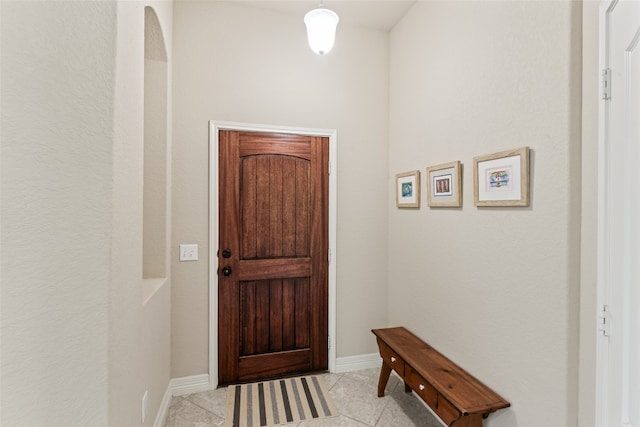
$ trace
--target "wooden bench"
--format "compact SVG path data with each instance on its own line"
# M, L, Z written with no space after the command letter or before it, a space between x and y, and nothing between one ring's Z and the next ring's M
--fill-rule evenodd
M378 387L378 397L382 397L392 369L403 379L406 392L414 391L441 419L447 426L464 427L482 427L482 419L487 418L489 414L503 408L509 407L510 403L429 345L403 327L377 329L371 330L377 336L377 342L383 362Z

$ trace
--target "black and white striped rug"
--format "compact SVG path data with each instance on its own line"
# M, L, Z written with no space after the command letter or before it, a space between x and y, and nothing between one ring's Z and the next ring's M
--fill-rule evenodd
M229 386L225 419L225 427L246 427L273 426L305 420L325 418L339 415L329 394L327 384L321 376L306 376L271 381Z

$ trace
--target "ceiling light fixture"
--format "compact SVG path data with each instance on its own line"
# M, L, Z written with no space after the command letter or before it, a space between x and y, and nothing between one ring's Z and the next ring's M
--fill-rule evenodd
M305 15L304 20L307 30L308 41L311 48L316 54L324 54L328 52L332 49L335 39L335 33L339 18L336 13L328 9L324 8L323 2L321 2L320 7L309 12Z

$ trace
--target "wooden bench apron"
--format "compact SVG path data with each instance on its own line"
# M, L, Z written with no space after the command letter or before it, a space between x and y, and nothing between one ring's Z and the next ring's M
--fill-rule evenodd
M373 329L383 362L378 385L378 397L382 397L392 369L403 379L406 392L414 391L441 419L447 426L464 427L482 427L482 420L494 411L511 406L509 402L413 334L403 327Z

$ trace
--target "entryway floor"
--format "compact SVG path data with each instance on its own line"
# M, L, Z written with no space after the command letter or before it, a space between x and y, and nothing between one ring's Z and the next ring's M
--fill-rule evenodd
M340 413L338 417L315 421L306 421L290 424L286 426L315 427L442 427L442 425L428 409L414 395L405 393L402 381L393 374L390 378L383 398L377 398L377 387L380 369L369 369L340 374L322 374L330 389L330 393ZM216 390L177 397L173 397L164 427L190 427L223 426L227 396L227 388L221 388Z

